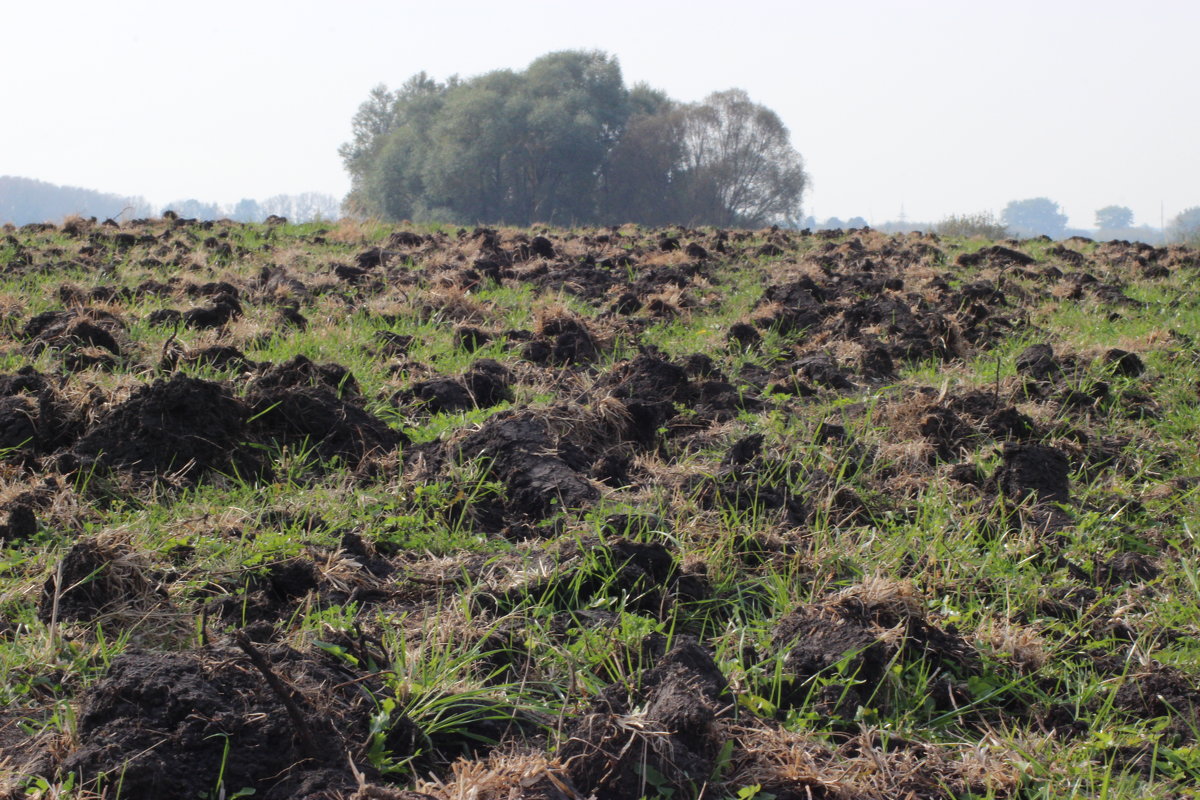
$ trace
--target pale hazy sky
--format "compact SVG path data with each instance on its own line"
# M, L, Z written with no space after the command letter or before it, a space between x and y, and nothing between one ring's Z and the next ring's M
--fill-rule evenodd
M229 204L243 198L314 191L343 196L350 186L335 150L349 135L351 117L375 83L394 87L421 69L438 78L522 67L549 50L598 48L618 56L627 84L646 82L685 102L712 92L738 86L782 116L812 178L805 212L883 222L905 212L910 220L935 220L951 213L1001 209L1010 200L1046 195L1059 203L1076 227L1092 226L1095 208L1114 203L1131 207L1140 225L1200 204L1200 3L1194 0L985 2L820 2L606 0L602 2L404 2L212 0L203 3L75 0L4 0L0 19L6 34L0 52L0 173L148 198L156 204L186 197Z

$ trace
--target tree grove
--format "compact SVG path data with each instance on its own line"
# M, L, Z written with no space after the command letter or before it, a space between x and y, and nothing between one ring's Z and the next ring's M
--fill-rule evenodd
M339 149L353 184L346 206L353 212L382 218L524 225L537 222L618 224L626 222L754 227L798 222L808 177L779 116L737 89L712 94L701 103L683 105L644 85L626 88L616 58L600 52L564 51L541 56L521 72L500 69L471 79L439 82L420 72L394 91L376 86L353 119L352 139Z

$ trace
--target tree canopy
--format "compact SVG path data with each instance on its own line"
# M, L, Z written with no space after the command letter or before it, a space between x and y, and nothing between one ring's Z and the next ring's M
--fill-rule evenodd
M1132 210L1126 206L1110 205L1099 209L1095 213L1095 223L1097 228L1101 230L1117 230L1129 228L1133 226L1134 215Z
M347 206L356 213L396 219L499 223L676 223L750 227L798 221L808 176L779 116L737 89L712 94L701 103L682 104L645 85L625 86L617 59L597 51L562 51L539 57L522 72L499 70L468 79L439 82L421 72L395 90L376 86L354 116L351 139L339 150L353 183Z
M1060 212L1058 203L1044 197L1009 202L1001 214L1004 225L1018 235L1027 236L1047 235L1053 238L1061 237L1066 227L1068 216Z
M1169 240L1174 242L1200 245L1200 206L1186 209L1176 215L1168 225L1166 232Z

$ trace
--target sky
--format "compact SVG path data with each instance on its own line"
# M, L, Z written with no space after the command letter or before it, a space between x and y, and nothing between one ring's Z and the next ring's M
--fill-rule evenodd
M1009 201L1044 196L1058 202L1074 227L1092 227L1095 209L1112 204L1129 206L1137 224L1157 225L1187 207L1200 206L1200 46L1200 4L1194 0L957 2L822 2L606 0L602 3L530 0L475 2L211 0L204 3L62 0L52 3L6 2L0 64L0 173L125 195L140 195L157 204L188 198L231 205L240 199L315 191L342 197L350 187L336 148L350 137L351 118L374 84L394 87L421 70L438 79L524 66L547 51L597 48L618 57L627 85L643 81L682 101L697 101L713 91L739 87L783 118L811 176L804 211L820 218L862 216L875 225L896 218L933 222L954 213L1000 212Z

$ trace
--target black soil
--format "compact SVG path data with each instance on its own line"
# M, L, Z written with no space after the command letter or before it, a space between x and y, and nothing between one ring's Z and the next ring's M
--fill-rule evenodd
M185 482L194 482L207 472L236 473L246 476L257 474L262 467L253 452L242 446L247 430L248 410L225 385L177 374L168 379L142 386L126 401L101 416L71 450L66 464L85 471L97 466L124 471L146 478L170 477Z
M994 476L999 491L1006 496L1019 500L1030 498L1040 502L1070 503L1070 464L1066 455L1059 450L1049 446L1037 444L1006 443L1002 450L1003 461Z
M599 491L582 473L588 464L581 464L570 449L562 449L546 420L532 411L503 412L492 417L477 431L463 438L458 446L458 457L463 460L469 459L485 464L488 473L506 485L508 509L512 512L534 518L542 518L555 511L588 506L599 498Z
M366 460L388 454L407 441L407 437L364 409L358 402L359 388L354 376L342 366L335 364L318 364L302 356L297 356L287 363L267 366L249 385L247 396L251 414L249 432L256 440L273 443L313 454L322 462L338 459L351 468L357 468Z
M954 681L977 672L981 666L977 652L957 632L936 627L901 600L853 596L833 598L828 602L799 609L778 622L773 637L775 648L784 656L783 663L790 679L781 698L783 705L802 706L811 701L835 713L871 700L880 703L876 693L891 663L909 664L921 661L930 672L931 685L940 677L944 695L933 700L954 705ZM823 702L811 679L819 677L838 681L839 703Z
M87 622L111 611L145 609L164 602L166 595L162 587L134 561L123 547L102 544L92 539L82 539L72 546L44 583L38 608L38 618L44 622Z
M723 741L717 727L719 719L730 712L726 680L706 650L687 637L666 653L648 653L657 663L636 677L636 689L619 682L605 688L586 713L575 721L559 754L571 783L581 796L592 796L600 800L623 800L652 795L665 789L687 794L712 775ZM622 721L636 709L641 710L636 724ZM656 774L662 782L655 786L647 780Z
M68 444L77 436L81 427L80 413L65 401L47 377L27 365L14 374L0 375L0 450L7 454L7 458L29 462L35 457L51 453Z
M300 791L305 778L318 771L334 771L321 777L325 788L334 781L341 790L353 789L355 783L347 774L347 752L354 753L365 735L370 705L359 690L335 687L353 676L281 646L265 652L265 657L299 708L307 734L300 734L283 701L240 650L210 650L176 653L134 653L117 658L107 676L82 695L76 740L59 767L63 773L77 773L85 782L100 781L114 790L119 785L124 797L204 797L250 789L267 798L330 796Z

